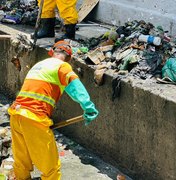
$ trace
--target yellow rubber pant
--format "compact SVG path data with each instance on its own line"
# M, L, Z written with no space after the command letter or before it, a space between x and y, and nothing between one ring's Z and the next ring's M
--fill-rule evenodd
M44 4L43 6L41 18L54 18L55 16L55 8L57 7L59 11L60 16L63 20L65 25L66 24L76 24L78 20L78 13L76 7L77 0L44 0ZM38 5L40 5L40 0L38 0Z
M60 180L61 176L60 169L60 162L53 132L48 126L44 126L40 124L40 123L20 115L16 114L10 116L10 122L12 138L12 147L14 162L14 170L17 180L25 180L30 179L30 173L33 169L33 163L37 168L42 173L41 180Z

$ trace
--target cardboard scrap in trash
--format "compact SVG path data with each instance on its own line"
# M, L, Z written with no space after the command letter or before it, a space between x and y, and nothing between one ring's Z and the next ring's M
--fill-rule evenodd
M78 22L81 22L92 10L97 4L99 1L100 0L84 0L83 4L81 6L78 11Z
M95 49L95 50L88 53L87 55L90 60L95 64L97 65L98 64L105 59L105 57L103 53L103 52L98 49Z
M107 69L107 67L103 65L99 65L98 67L97 65L97 68L94 72L94 80L96 84L100 86L101 85L103 84L103 76L105 72Z
M119 175L121 174L117 175L117 180L126 180L126 177L123 175Z
M14 56L11 61L14 65L18 71L21 71L21 66L20 61L18 57Z
M104 52L108 51L112 51L113 47L113 45L106 45L108 46L103 46L99 47L99 51L100 50Z
M5 137L7 134L8 129L6 128L0 128L0 137Z

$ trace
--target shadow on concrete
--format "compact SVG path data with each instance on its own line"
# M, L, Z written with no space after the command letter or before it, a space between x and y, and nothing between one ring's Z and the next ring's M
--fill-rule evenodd
M94 154L78 144L70 139L70 138L68 139L64 137L63 139L62 136L57 138L59 139L57 140L62 141L61 143L66 146L64 149L65 150L71 150L73 154L77 156L81 161L81 163L86 165L90 165L98 169L98 173L107 175L107 176L113 180L116 180L118 174L123 174L121 171L116 168L100 159L99 157ZM128 176L126 180L131 180Z

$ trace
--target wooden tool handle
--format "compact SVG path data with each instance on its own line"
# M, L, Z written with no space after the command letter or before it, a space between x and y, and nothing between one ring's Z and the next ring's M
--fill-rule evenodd
M35 26L34 37L33 47L34 45L35 47L37 40L37 33L39 29L40 25L41 18L43 6L44 4L44 0L41 0L40 2L38 14Z
M65 121L62 121L58 123L51 126L51 129L55 129L63 127L68 125L73 124L77 122L83 121L84 119L82 115L80 116L79 116L69 119Z

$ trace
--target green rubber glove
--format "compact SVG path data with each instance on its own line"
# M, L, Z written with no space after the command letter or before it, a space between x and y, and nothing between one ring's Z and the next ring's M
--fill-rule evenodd
M90 97L87 91L82 83L79 79L75 79L70 83L69 84L65 89L66 93L75 101L80 104L80 105L84 112L83 117L85 120L85 125L87 125L97 117L99 113L97 109L96 109L94 104L91 100L90 102Z
M162 78L167 77L168 77L174 82L176 82L176 58L169 58L166 62L163 68L162 69Z

